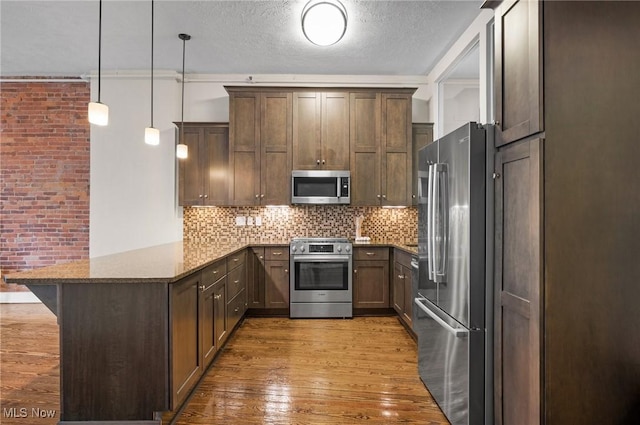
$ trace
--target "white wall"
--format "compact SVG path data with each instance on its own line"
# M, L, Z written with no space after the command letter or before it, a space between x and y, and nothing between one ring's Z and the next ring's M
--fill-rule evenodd
M447 134L468 122L473 121L478 122L480 118L479 101L480 103L479 88L478 81L452 80L448 80L442 84L440 93L443 103L442 113L443 115L440 120L443 134Z
M491 48L490 27L494 15L493 10L481 10L479 15L436 65L427 77L426 90L422 97L429 101L429 116L434 125L434 138L438 138L446 134L443 127L443 118L439 114L440 95L438 88L438 84L473 47L479 42L480 61L479 102L480 106L479 115L479 122L486 123L492 120L489 96L492 89L489 79L488 70L488 62L491 55Z
M157 78L154 84L154 126L160 130L160 146L150 146L144 143L144 128L150 125L150 89L149 78L134 77L128 78L102 78L101 101L109 106L109 125L105 127L91 126L90 228L90 256L94 257L178 240L182 240L182 209L176 207L175 180L175 127L172 122L179 116L179 86L174 78ZM97 81L92 79L92 94L97 91Z

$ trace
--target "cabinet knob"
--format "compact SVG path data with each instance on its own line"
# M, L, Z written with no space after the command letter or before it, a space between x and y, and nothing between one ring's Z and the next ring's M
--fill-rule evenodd
M259 194L256 194L255 197L257 200L259 198Z
M212 272L214 276L215 275L218 273L218 270L215 270Z
M289 273L288 272L288 269L284 269L285 274Z
M500 178L500 174L496 172L494 172L492 176L494 180Z
M203 285L199 285L198 288L202 291L204 292L205 288L205 286Z
M322 162L323 166L325 164L325 160L323 158Z
M496 125L500 125L500 122L496 120L494 123Z
M377 198L380 199L381 197L380 193L379 195L378 193Z
M261 259L264 259L264 256L260 255L259 258L259 259L263 260Z
M203 195L201 194L200 193L199 198L203 198Z
M357 273L357 269L354 269L353 272L355 275Z
M385 199L386 199L386 195L382 195L382 198Z
M218 295L214 295L214 299L217 300L219 300L221 298L221 294L216 294Z
M400 279L404 279L404 277L405 276L401 275L396 276Z
M413 196L412 194L412 198L415 199L416 197L415 193Z
M320 160L317 160L316 163L318 166L320 164Z
M261 193L260 198L264 198L264 194L262 194Z
M204 198L208 198L208 195L204 195Z
M239 280L235 280L234 283L234 284L238 284L240 281Z

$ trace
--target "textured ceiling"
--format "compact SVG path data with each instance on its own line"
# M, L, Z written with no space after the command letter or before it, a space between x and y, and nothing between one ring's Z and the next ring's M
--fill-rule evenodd
M182 66L182 42L177 36L183 31L193 36L187 43L186 72L206 74L318 74L341 75L426 75L459 36L480 12L481 0L411 1L379 1L343 0L349 19L346 35L337 45L326 47L314 46L304 38L299 24L301 12L307 0L233 1L173 1L155 0L155 39L154 60L156 69L180 71ZM58 1L1 0L0 5L0 75L5 76L73 76L86 74L97 69L98 23L98 0ZM150 37L151 1L103 1L102 70L108 71L148 69L150 65Z

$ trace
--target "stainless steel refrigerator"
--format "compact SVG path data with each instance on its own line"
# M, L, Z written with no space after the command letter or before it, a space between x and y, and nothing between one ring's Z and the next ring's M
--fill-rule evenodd
M492 357L485 347L491 347L491 289L487 277L491 272L491 243L485 235L491 235L492 184L488 169L492 170L493 146L493 128L472 122L461 127L420 150L418 172L419 197L418 208L419 280L414 286L414 329L418 338L418 366L420 377L452 424L492 424Z

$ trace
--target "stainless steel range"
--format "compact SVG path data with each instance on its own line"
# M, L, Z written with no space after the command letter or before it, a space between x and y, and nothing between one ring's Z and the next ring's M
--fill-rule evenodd
M352 318L352 245L347 238L293 238L290 244L290 318Z

